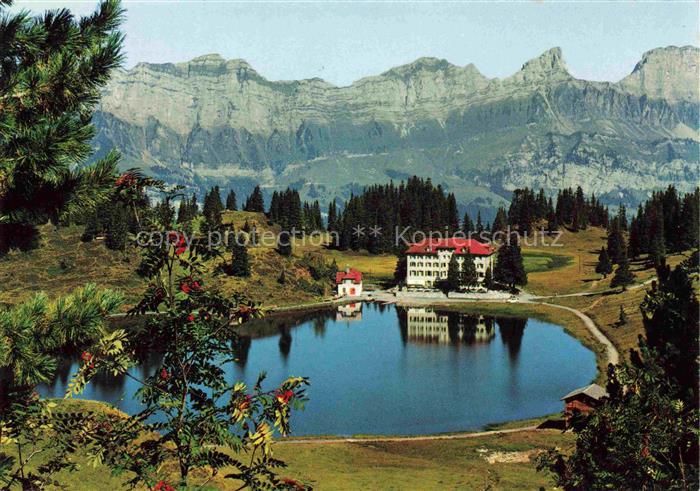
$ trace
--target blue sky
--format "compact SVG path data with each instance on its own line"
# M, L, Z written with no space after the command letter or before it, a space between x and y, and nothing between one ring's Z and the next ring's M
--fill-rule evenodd
M444 58L457 65L474 63L485 76L504 77L518 70L525 61L554 46L560 46L570 72L579 78L616 81L628 74L645 51L660 46L698 44L698 2L613 2L609 1L464 3L294 2L209 2L187 1L127 1L126 42L127 68L139 62L170 62L185 61L202 54L219 53L225 58L243 58L267 79L280 80L319 77L337 85L346 85L364 76L374 75L424 56ZM56 2L19 0L14 8L40 9L66 7L80 14L89 13L97 3L93 0L77 2Z

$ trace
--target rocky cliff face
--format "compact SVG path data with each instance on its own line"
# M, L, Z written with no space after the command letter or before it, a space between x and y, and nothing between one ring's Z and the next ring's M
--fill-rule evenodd
M630 203L671 182L688 189L698 181L698 49L668 47L647 52L631 74L617 84L577 80L568 73L560 51L557 47L524 64L521 70L506 79L487 79L472 65L461 67L429 57L338 88L319 79L284 82L269 82L245 62L207 55L179 64L142 64L117 74L106 89L95 121L98 131L95 144L100 152L116 146L124 155L124 166L141 166L165 180L202 188L215 183L245 193L256 183L273 187L293 185L307 198L324 200L345 195L363 185L416 174L429 177L454 191L463 205L491 208L503 202L509 190L521 185L540 186L550 189L579 184L616 203L621 199Z

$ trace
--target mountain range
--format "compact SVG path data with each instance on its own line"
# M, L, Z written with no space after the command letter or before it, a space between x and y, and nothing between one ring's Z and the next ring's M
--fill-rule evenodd
M340 88L317 78L294 81L268 81L243 60L226 60L212 53L183 63L139 64L129 70L118 70L106 88L94 119L97 131L94 143L99 155L115 147L123 153L123 168L137 166L169 183L183 184L200 192L214 184L234 189L241 196L260 183L266 193L289 186L299 190L303 198L327 201L334 197L344 198L366 185L399 180L414 174L430 178L455 194L462 208L481 208L488 216L517 186L544 187L549 193L563 187L581 185L587 193L593 192L606 203L632 205L671 183L685 191L697 185L700 155L698 74L700 51L695 46L658 48L645 53L630 75L616 83L579 80L568 72L560 48L554 48L525 63L517 73L502 79L485 77L473 64L461 67L437 58L423 58Z

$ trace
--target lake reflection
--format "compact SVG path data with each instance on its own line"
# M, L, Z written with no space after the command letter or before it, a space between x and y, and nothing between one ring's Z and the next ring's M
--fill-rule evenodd
M477 429L489 423L537 416L561 411L560 397L574 388L589 383L595 376L595 356L558 326L533 319L466 314L427 308L400 308L389 305L356 303L327 310L272 317L252 322L239 327L241 339L237 346L238 361L225 367L232 383L241 379L252 385L261 371L268 372L268 388L289 376L309 376L312 384L309 390L310 401L305 411L293 414L292 425L295 434L414 434ZM141 409L133 397L137 385L130 377L105 377L92 381L83 397L104 400L132 414ZM77 367L76 362L66 361L60 365L55 382L40 388L43 395L62 396L69 376ZM161 358L153 355L133 371L140 379L159 370Z

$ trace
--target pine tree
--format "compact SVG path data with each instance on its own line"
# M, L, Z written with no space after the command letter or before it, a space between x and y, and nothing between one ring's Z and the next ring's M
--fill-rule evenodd
M247 199L244 206L244 211L264 213L264 199L261 191L260 186L256 186L251 194Z
M527 284L527 273L525 272L521 249L516 239L512 238L504 243L499 249L495 268L494 269L494 277L495 281L507 286L514 291L516 285L523 286Z
M402 284L406 281L407 273L407 257L405 253L405 249L401 249L401 250L398 256L394 272L394 279L397 284Z
M230 243L231 256L230 275L238 277L249 277L251 273L245 235L240 233L235 235L234 240Z
M484 228L482 222L480 210L478 210L477 213L476 227L477 239L481 237L481 235L484 230Z
M278 236L277 249L278 253L283 256L288 257L292 255L292 234L286 231L282 231Z
M505 208L499 207L496 214L491 230L494 234L498 232L502 232L506 231L508 224L508 220Z
M603 278L606 278L608 274L612 273L612 264L608 255L606 248L602 246L600 253L598 257L598 262L595 269L596 273L603 275Z
M225 209L231 211L235 211L237 210L237 206L236 195L232 188L227 195Z
M461 284L468 289L470 289L478 285L478 275L476 270L476 266L474 261L474 257L469 253L464 256L462 267Z
M453 291L459 291L462 284L462 273L457 259L457 255L453 254L448 265L447 275L446 279L438 282L438 286L446 293Z
M490 267L487 267L484 278L483 285L487 290L493 290L495 286L494 278L493 277L493 273Z
M127 216L128 212L123 204L117 202L111 209L107 226L105 244L107 248L114 250L124 250L126 246L127 233L128 231Z
M194 192L189 202L189 209L188 216L190 220L191 220L197 217L199 213L199 208L196 194Z
M81 241L85 242L89 242L95 239L101 231L100 220L99 220L97 212L93 212L88 214L85 225L84 231L81 237Z
M462 230L465 236L469 237L471 233L475 232L475 228L473 223L468 213L469 212L465 212L462 224Z
M175 212L173 208L170 204L169 197L161 201L155 206L153 211L154 217L156 221L162 229L166 230L170 230L173 224L175 217Z
M32 17L26 10L9 11L10 1L0 2L2 68L0 72L0 199L0 256L15 247L26 249L37 245L36 226L49 220L55 223L78 218L107 200L112 191L119 155L112 151L92 165L84 165L92 155L91 146L93 137L92 116L103 86L107 83L110 74L122 61L122 35L118 29L124 13L118 1L102 1L96 14L78 20L66 10L48 12L41 17Z
M666 243L664 229L664 221L663 212L660 206L652 206L650 211L649 218L649 257L655 267L661 265L665 259L666 251Z
M625 255L620 261L617 268L611 281L611 287L622 286L623 290L626 290L626 287L634 282L635 275L631 272L630 267L629 260Z
M619 310L618 326L622 326L626 325L628 321L626 312L625 311L623 305L620 305Z
M619 219L616 217L611 220L608 228L607 247L608 254L611 260L615 264L620 264L620 261L627 256L623 236L619 226Z
M620 203L618 207L618 222L620 226L621 230L626 231L628 230L628 223L626 211L626 208L624 204Z
M679 249L682 250L694 249L698 248L698 238L700 234L698 223L698 217L700 213L700 189L696 188L695 193L688 193L683 197L679 219Z
M330 202L328 209L328 213L327 226L328 231L331 232L337 231L337 209L335 199Z
M459 221L458 210L456 200L454 194L450 193L447 198L446 222L448 229L448 234L451 236L455 234L459 229Z
M188 222L191 220L189 204L187 200L183 198L180 202L178 207L177 220L177 224L183 224Z
M205 197L203 207L203 215L207 225L210 230L216 229L221 226L221 214L224 208L221 199L219 186L214 186L211 190Z

